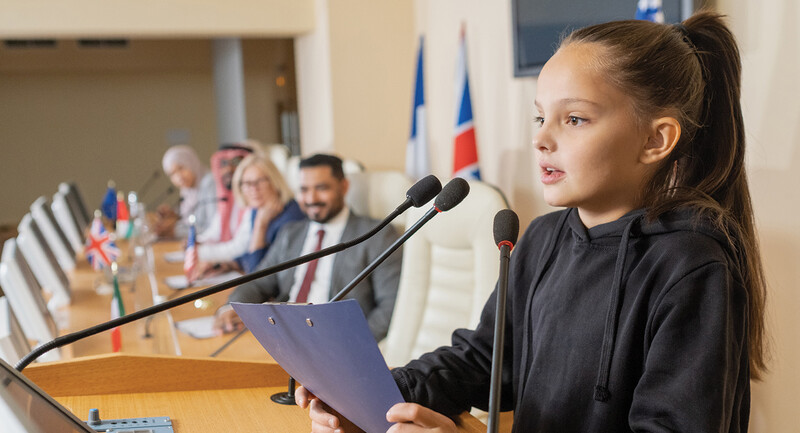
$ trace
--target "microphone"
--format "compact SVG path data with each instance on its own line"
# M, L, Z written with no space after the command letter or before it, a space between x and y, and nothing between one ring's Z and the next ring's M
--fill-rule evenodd
M143 197L147 192L152 185L153 182L161 176L159 175L163 172L159 169L155 169L151 176L146 180L142 186L138 191L139 193L139 197Z
M362 242L373 236L415 203L425 203L431 200L441 189L441 184L435 176L430 175L418 182L409 189L406 196L406 200L374 228L360 237L278 264L274 266L239 277L135 312L88 328L58 337L35 348L18 362L15 367L19 372L41 355L51 350L99 333L172 308L181 305L206 297L219 292L293 267L346 249Z
M495 215L493 231L494 239L500 250L500 268L497 291L497 298L493 348L487 433L497 433L500 401L501 378L503 358L503 351L505 327L505 315L508 281L508 271L511 251L517 239L519 230L519 219L515 212L509 209L503 209Z
M467 181L462 178L457 177L448 182L437 197L432 208L427 212L423 216L380 255L374 260L346 286L332 298L328 302L335 302L340 300L346 295L405 242L409 238L419 230L426 223L439 213L447 211L459 204L469 194L469 185ZM414 206L418 207L425 203L424 202Z

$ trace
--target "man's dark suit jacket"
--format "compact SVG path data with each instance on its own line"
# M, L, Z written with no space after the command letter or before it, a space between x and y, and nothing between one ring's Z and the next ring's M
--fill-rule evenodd
M350 291L346 298L353 298L358 301L367 319L371 331L378 342L386 336L391 318L398 289L402 257L400 249L389 257L366 278ZM394 228L390 225L368 240L334 255L334 259L329 298L334 296L398 238ZM269 301L284 302L288 300L290 291L294 281L295 268L287 270L241 285L229 296L229 302L260 303ZM259 264L257 269L263 269L300 256L310 221L304 220L285 224L281 229L265 257ZM342 241L348 241L364 234L376 226L380 221L356 215L351 211L342 235Z

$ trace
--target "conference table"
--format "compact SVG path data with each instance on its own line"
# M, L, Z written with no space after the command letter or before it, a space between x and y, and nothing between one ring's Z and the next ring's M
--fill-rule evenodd
M123 347L119 353L112 353L110 332L106 331L64 347L61 361L31 364L24 371L25 375L80 418L86 419L90 409L98 408L103 419L170 416L176 433L244 431L285 432L308 432L311 426L305 410L293 405L279 405L269 399L272 394L287 391L289 377L273 360L251 333L246 332L237 338L229 334L200 340L180 332L164 333L163 328L150 329L151 336L146 338L146 319L120 326ZM103 273L94 271L85 260L79 258L77 268L71 273L72 303L56 315L63 335L109 320L112 295L108 293L109 282ZM172 298L204 288L194 287L176 291L165 285L164 277L183 274L182 262L168 263L164 255L182 249L180 241L158 241L152 247L159 295ZM225 291L173 309L170 313L175 321L210 315L227 300L230 291ZM137 290L150 290L149 280L145 285L140 276L129 281L121 277L119 286L126 309L131 310L143 294ZM484 432L487 426L465 412L458 419L460 432ZM165 346L154 342L176 337L180 355L159 353ZM123 240L119 245L123 253L119 261L122 270L132 266L127 244Z

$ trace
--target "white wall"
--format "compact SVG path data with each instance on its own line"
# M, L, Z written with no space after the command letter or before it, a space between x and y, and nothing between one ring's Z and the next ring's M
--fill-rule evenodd
M756 433L797 431L800 424L800 395L797 391L800 387L800 346L800 314L800 292L797 285L800 280L800 223L797 216L800 211L800 104L797 99L800 94L800 32L796 29L800 18L800 9L796 0L770 0L759 2L740 0L718 0L719 9L730 17L729 22L740 44L743 66L743 92L742 99L749 150L749 175L769 286L768 311L768 324L772 339L773 360L770 374L765 381L753 386L752 431Z

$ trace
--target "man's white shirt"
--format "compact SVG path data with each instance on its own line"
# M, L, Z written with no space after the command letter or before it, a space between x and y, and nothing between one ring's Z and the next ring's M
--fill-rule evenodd
M342 235L350 215L349 209L345 206L337 215L324 224L310 221L301 252L301 256L314 252L318 238L317 233L322 228L325 232L321 249L328 248L341 242ZM336 253L319 259L313 281L308 295L307 303L320 304L328 302L330 295L330 284L332 275L334 258ZM294 282L289 294L289 301L294 303L308 267L307 263L295 267ZM335 288L339 291L343 288Z

